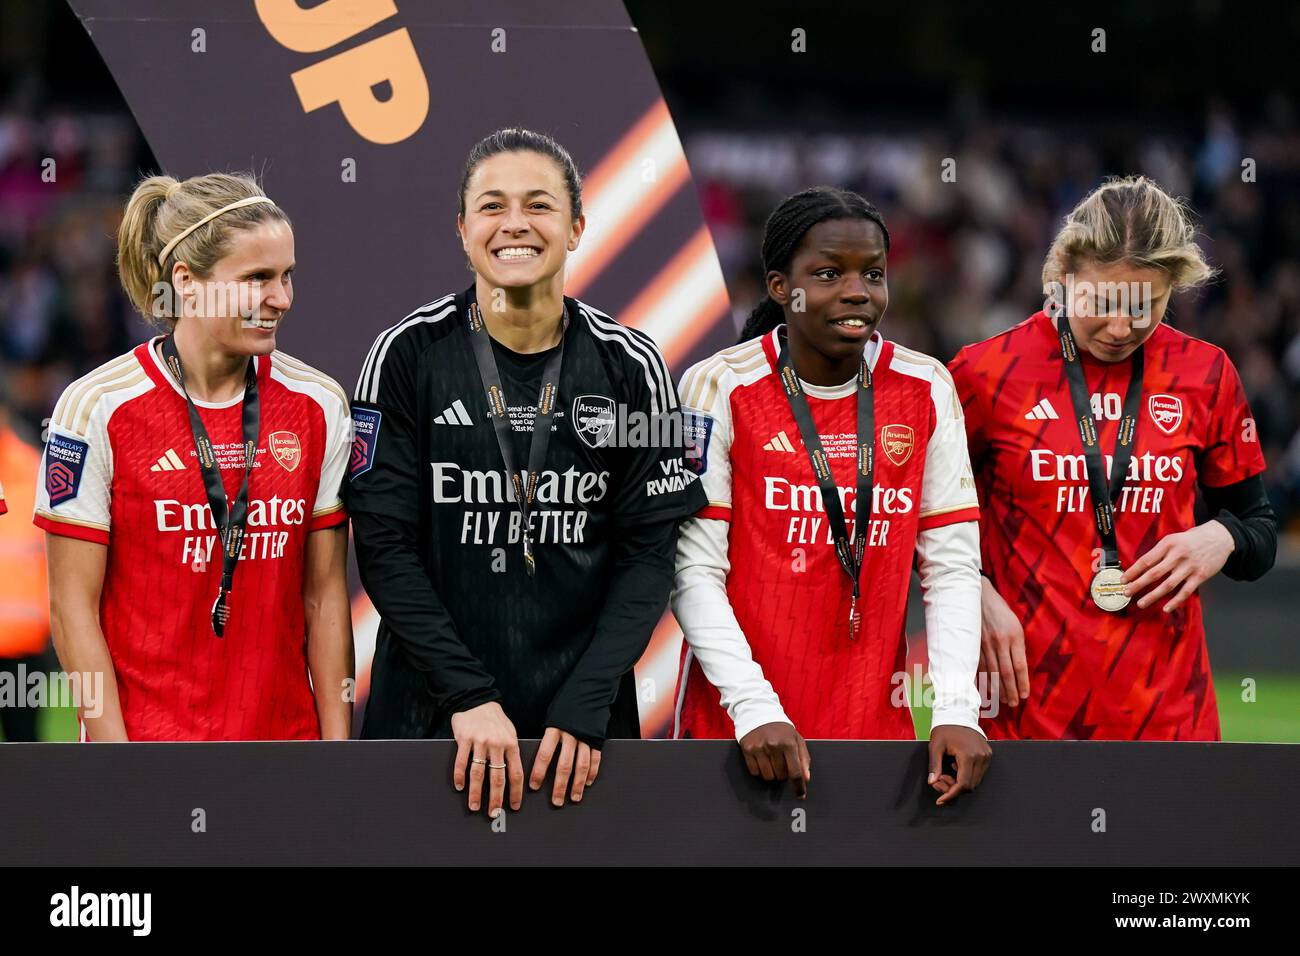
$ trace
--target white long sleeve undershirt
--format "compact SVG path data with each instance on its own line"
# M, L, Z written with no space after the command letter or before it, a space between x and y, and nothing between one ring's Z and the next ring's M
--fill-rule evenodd
M770 722L791 723L776 694L753 655L726 593L729 521L695 517L684 523L679 534L676 579L671 608L689 638L689 647L711 684L720 691L722 704L734 724L737 741L757 727ZM930 676L934 693L932 726L957 725L979 730L980 699L975 681L980 649L980 563L977 521L963 521L918 532L916 547L923 594Z

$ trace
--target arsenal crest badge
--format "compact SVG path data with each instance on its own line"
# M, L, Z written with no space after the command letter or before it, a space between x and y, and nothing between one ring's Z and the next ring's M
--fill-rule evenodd
M882 426L880 438L885 456L896 466L901 466L909 460L915 446L915 438L913 428L898 423Z
M1181 401L1178 397L1166 394L1154 394L1149 396L1148 405L1149 413L1155 425L1164 433L1172 436L1181 424L1183 417L1183 407Z
M268 449L275 461L288 471L293 472L298 466L301 460L301 447L298 437L295 433L287 431L275 431L268 436Z
M588 447L595 449L607 444L616 426L615 403L613 399L597 395L580 395L574 401L572 418L573 426L581 439Z

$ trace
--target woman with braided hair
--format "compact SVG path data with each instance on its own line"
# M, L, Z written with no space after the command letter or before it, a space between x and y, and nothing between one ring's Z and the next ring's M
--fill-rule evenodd
M739 343L690 368L680 386L688 436L709 503L680 529L673 608L686 636L674 736L737 738L750 772L769 780L789 779L802 797L811 773L804 738L910 739L915 732L903 694L905 605L914 554L921 574L934 701L928 781L943 804L979 784L991 755L978 724L980 700L974 680L980 652L978 511L960 404L942 363L884 339L877 329L889 302L886 275L889 234L880 213L859 194L821 186L790 196L768 218L762 250L768 295L752 313ZM955 773L942 767L945 755L955 758Z

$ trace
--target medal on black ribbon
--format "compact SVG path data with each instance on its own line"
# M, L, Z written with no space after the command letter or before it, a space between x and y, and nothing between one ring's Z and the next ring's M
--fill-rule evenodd
M211 624L215 636L222 638L231 613L230 597L248 516L249 484L259 438L260 410L255 363L251 357L248 364L241 416L243 444L245 459L243 478L239 492L233 504L228 504L214 449L198 412L185 386L183 369L173 336L163 338L161 346L163 358L185 397L200 470L208 502L222 546L222 572L218 593L211 610Z
M535 544L530 519L541 472L544 467L556 409L565 335L544 366L542 380L529 448L526 477L515 467L512 437L507 405L489 335L477 302L473 300L466 307L467 327L481 381L483 385L500 453L514 493L515 503L520 515L524 563L527 576L533 578L536 572ZM563 325L567 332L568 320L567 307Z
M861 361L856 392L857 416L856 495L854 535L850 538L838 489L834 482L829 459L824 451L803 389L789 359L788 342L783 342L777 365L779 375L818 484L832 534L838 561L853 585L848 622L849 638L855 641L861 629L860 597L860 574L864 559L872 505L874 474L874 412L871 370L864 355Z
M1072 404L1082 444L1094 520L1102 545L1102 561L1090 584L1091 598L1099 609L1113 613L1124 609L1131 600L1124 592L1115 526L1115 507L1123 487L1134 449L1141 396L1144 362L1142 346L1132 354L1130 378L1123 403L1121 419L1108 482L1098 433L1092 412L1080 355L1066 316L1061 313L1056 322Z

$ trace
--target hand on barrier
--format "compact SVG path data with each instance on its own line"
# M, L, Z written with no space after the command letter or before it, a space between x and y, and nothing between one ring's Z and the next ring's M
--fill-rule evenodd
M580 802L586 788L595 782L600 768L600 751L580 741L573 735L550 726L545 732L529 780L530 789L539 790L544 782L552 760L558 755L551 799L554 806L559 807L564 805L569 779L573 779L571 798L573 802Z
M791 780L797 798L805 799L810 778L810 757L805 741L791 724L778 721L761 725L743 736L739 742L746 765L751 775L760 776L766 781Z
M942 725L932 728L929 743L929 772L927 780L930 786L941 794L935 804L942 805L953 800L962 792L975 790L981 782L991 761L992 751L987 740L977 731L966 727L954 725ZM956 765L956 777L943 772L942 762L945 755L951 755Z
M515 728L497 702L490 702L452 715L451 728L458 745L452 780L458 791L466 788L468 767L468 807L472 813L480 809L484 777L489 780L488 816L493 819L501 812L508 782L511 808L519 811L522 802L524 776L521 757Z

